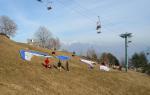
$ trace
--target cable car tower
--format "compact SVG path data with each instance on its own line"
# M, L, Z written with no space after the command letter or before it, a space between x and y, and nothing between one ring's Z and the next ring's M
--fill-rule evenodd
M102 33L101 32L101 26L100 17L98 15L98 19L96 29L98 34Z
M131 38L132 37L132 33L126 33L128 32L121 34L120 33L120 37L125 39L125 58L126 70L127 73L128 69L128 44L132 42L127 40L129 39L127 38Z

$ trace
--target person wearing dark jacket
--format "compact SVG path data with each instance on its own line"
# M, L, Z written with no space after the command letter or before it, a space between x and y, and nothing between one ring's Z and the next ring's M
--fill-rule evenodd
M59 72L60 70L61 72L62 65L60 59L57 65L58 65Z
M69 64L67 60L66 63L66 71L69 71Z

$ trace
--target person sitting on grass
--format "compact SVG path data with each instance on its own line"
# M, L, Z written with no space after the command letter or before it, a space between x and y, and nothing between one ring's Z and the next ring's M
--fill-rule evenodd
M48 58L46 58L43 65L44 66L47 68L51 68L51 65L48 63L50 62Z
M59 59L58 65L57 63L59 71L61 71L62 65L61 61Z

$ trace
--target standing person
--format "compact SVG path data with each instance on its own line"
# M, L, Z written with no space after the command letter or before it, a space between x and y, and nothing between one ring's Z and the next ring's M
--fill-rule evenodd
M59 59L58 65L57 63L59 71L61 71L61 66L62 68L61 61Z
M67 60L66 63L66 71L69 71L69 64Z

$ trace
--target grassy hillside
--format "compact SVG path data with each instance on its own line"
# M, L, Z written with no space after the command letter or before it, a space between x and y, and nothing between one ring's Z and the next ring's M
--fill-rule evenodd
M61 72L55 69L46 69L40 64L42 63L44 59L43 58L35 57L32 58L32 61L28 62L29 61L23 61L20 57L19 50L22 49L28 49L40 51L45 52L50 54L52 52L49 50L35 47L20 43L15 43L17 42L12 41L5 37L0 35L0 95L150 95L150 77L144 74L134 72L130 71L127 73L118 71L104 72L99 71L99 66L97 65L92 72L87 70L87 66L79 61L79 57L72 58L69 62L70 66L70 72L63 71ZM70 53L62 52L56 52L57 55L67 55L71 56L71 54ZM55 64L58 60L57 59L53 59Z

